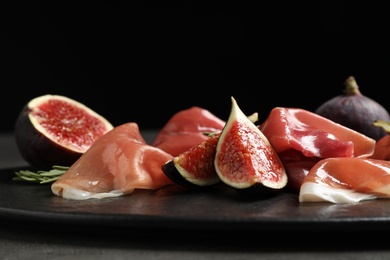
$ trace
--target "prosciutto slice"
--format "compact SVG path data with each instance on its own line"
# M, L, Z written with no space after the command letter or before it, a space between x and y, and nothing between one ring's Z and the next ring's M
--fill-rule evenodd
M376 142L375 149L374 153L368 158L373 159L390 160L390 135L388 134L383 137Z
M207 133L213 133L220 132L226 123L207 110L197 106L193 107L180 111L173 115L158 133L151 145L160 148L173 156L177 156L186 151L192 147L197 145L208 138Z
M298 108L291 108L275 107L270 113L268 117L259 127L261 131L265 134L274 147L278 154L290 149L294 149L300 151L304 155L308 157L328 158L331 157L367 157L373 154L376 141L360 133L321 116L306 110Z
M300 108L291 108L277 107L272 109L268 117L259 127L259 128L269 140L277 152L285 167L289 179L288 186L294 190L299 191L301 185L303 180L315 163L322 159L334 157L347 157L366 158L374 153L375 145L375 140L314 113Z
M161 168L162 165L173 158L171 155L158 148L148 145L141 135L137 123L130 122L116 127L97 140L57 181L52 184L51 189L54 194L68 199L81 200L93 198L98 198L117 197L132 193L136 189L158 189L166 185L172 184L172 181L166 177Z
M308 173L300 189L299 198L299 202L320 202L324 201L336 203L354 203L366 200L370 200L378 198L390 198L390 161L362 158L341 157L339 158L330 158L321 160L312 167Z

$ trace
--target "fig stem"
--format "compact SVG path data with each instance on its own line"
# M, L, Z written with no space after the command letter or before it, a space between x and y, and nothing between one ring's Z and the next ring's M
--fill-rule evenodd
M362 95L359 89L359 87L356 81L354 76L349 76L345 81L345 94L348 95Z

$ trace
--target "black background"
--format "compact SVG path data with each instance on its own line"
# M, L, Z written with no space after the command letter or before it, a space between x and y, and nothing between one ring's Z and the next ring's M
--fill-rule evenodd
M43 2L25 1L12 1L2 6L3 23L2 38L3 65L1 110L3 114L1 131L13 131L14 123L21 109L30 99L45 94L60 94L78 100L105 117L115 125L127 122L137 122L141 128L161 128L172 115L180 110L196 105L207 109L225 121L230 111L230 96L234 97L245 114L258 112L262 121L275 106L296 107L313 110L326 100L342 93L344 81L350 75L355 76L362 93L376 100L389 109L388 87L389 63L389 19L386 5L371 2L311 1L303 2L259 1L243 2L179 1L175 3L140 1L47 1Z

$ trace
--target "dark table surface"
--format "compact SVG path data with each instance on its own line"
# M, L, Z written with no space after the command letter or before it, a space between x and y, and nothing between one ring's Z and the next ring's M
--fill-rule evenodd
M219 234L213 230L195 233L181 232L161 232L157 230L148 230L143 233L126 230L126 232L107 232L97 229L77 227L73 228L49 225L38 226L22 220L0 219L0 254L2 259L136 259L248 259L375 259L390 259L390 247L386 237L388 232L360 232L357 227L356 232L302 232L298 230L293 232L279 232L260 231L241 233L228 233ZM20 156L11 133L0 134L0 169L13 169L24 168L27 164ZM145 134L151 136L153 132ZM0 200L7 200L3 196Z

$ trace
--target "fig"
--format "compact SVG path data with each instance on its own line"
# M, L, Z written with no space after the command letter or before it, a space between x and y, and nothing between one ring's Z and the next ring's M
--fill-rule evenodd
M191 188L206 187L211 186L220 182L220 180L215 170L214 163L216 148L220 133L211 134L209 138L203 141L198 145L192 147L188 150L175 157L163 165L162 169L165 174L169 178L174 182L185 187Z
M171 160L165 163L162 167L162 169L166 176L171 179L175 183L188 188L195 188L212 186L220 182L219 176L217 175L214 164L214 160L216 151L216 147L220 134L221 133L203 133L209 137L199 144L192 147L188 150L176 156ZM248 116L248 120L254 123L258 121L258 114L256 112Z
M22 109L16 120L14 134L17 146L20 153L24 160L32 166L40 170L46 170L50 169L55 165L70 166L99 138L112 129L113 125L105 118L83 104L75 100L64 96L47 94L31 99Z
M249 192L264 193L273 192L281 189L285 187L287 183L287 176L286 171L282 162L275 150L267 138L261 131L242 111L233 97L231 97L232 104L229 118L221 132L220 136L217 143L214 165L217 173L222 182L237 190L244 190Z
M315 113L354 130L363 134L377 141L387 134L384 130L373 125L374 121L379 120L390 121L390 116L387 110L380 104L376 101L362 94L356 81L354 76L349 76L345 81L345 86L344 93L334 97L326 101L315 110Z

